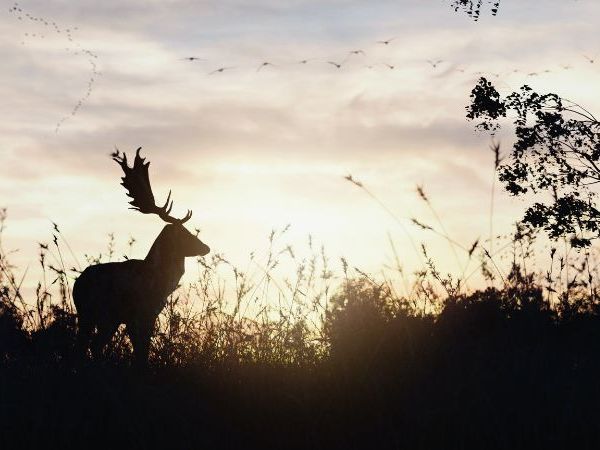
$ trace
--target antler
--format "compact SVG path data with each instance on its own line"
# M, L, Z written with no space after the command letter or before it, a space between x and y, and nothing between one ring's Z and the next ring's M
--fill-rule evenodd
M180 219L175 218L169 215L173 205L170 190L165 204L161 207L156 206L149 178L148 169L150 162L143 162L146 160L140 156L141 147L137 149L133 165L130 169L128 165L126 154L120 152L117 148L111 155L112 159L120 165L125 175L122 179L121 185L125 187L128 196L132 198L130 202L131 208L145 214L156 214L166 222L175 224L176 223L182 224L188 221L192 215L192 211L188 210L186 215Z

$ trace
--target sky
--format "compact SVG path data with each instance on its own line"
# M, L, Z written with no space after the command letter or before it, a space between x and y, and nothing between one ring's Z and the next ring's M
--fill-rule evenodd
M390 238L407 270L414 270L423 262L415 248L424 242L443 272L455 272L454 258L446 240L410 224L411 217L440 228L436 215L450 236L467 247L476 239L489 237L493 162L489 135L478 133L464 117L470 91L482 72L506 93L526 83L541 91L552 91L585 105L590 111L600 111L600 94L596 88L600 65L585 59L600 57L598 19L600 3L592 0L503 0L496 18L484 11L478 22L452 10L447 0L359 1L348 0L90 1L20 1L15 12L13 2L3 2L0 14L0 115L0 205L9 211L2 244L19 268L32 267L26 283L34 283L38 243L52 240L52 221L57 223L81 265L85 255L105 252L109 233L115 234L117 254L125 253L130 236L137 238L131 256L142 259L163 225L159 218L129 211L119 168L108 156L116 147L132 155L139 146L149 161L153 191L160 203L172 189L176 216L191 208L195 214L188 224L216 252L241 265L252 251L264 252L270 231L291 225L281 244L291 244L302 256L309 234L317 245L324 245L334 269L340 270L340 256L368 273L378 273L392 258ZM505 232L522 215L526 202L508 197L497 183L492 223L494 232ZM416 195L416 185L423 186L435 209L435 214ZM509 128L497 136L506 152L510 145ZM344 179L348 173L365 185L368 193ZM443 60L435 69L427 60ZM388 45L376 42L393 38Z

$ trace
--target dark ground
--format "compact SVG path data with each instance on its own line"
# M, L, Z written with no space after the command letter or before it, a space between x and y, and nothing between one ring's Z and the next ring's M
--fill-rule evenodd
M329 324L330 355L312 363L287 364L221 361L207 365L197 360L180 367L155 367L142 371L130 368L126 361L74 364L27 350L5 357L0 373L0 448L209 448L326 448L479 448L597 448L600 443L600 320L591 306L586 312L549 310L537 292L506 293L492 290L448 302L439 317L416 317L396 312L391 317L364 303L350 303L338 311Z

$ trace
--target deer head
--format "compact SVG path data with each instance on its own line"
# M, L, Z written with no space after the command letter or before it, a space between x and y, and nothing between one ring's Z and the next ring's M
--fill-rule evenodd
M148 170L150 163L140 156L141 147L137 149L132 168L128 164L126 154L120 152L117 148L111 156L121 167L124 173L121 184L127 190L127 194L131 199L130 204L132 209L139 211L144 214L156 214L164 221L168 223L163 229L157 240L168 242L170 251L173 255L182 257L191 256L203 256L209 253L210 248L183 226L192 216L192 211L188 210L185 216L179 219L170 215L173 204L170 190L165 204L161 207L156 205L149 178Z

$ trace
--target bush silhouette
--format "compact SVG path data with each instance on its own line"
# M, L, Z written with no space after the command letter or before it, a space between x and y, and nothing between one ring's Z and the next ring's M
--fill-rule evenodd
M597 379L600 374L600 323L595 289L583 284L587 272L572 271L578 279L568 290L549 295L547 279L541 280L514 262L502 285L469 292L449 288L446 295L423 297L417 288L400 297L387 283L377 283L366 275L346 278L328 298L325 311L299 297L279 316L242 316L237 298L232 311L205 294L220 258L200 261L207 267L195 287L178 290L168 301L153 330L149 370L139 372L130 367L132 348L123 329L117 331L100 362L73 358L77 325L70 298L67 271L55 266L57 296L48 296L39 288L35 302L24 302L8 275L10 266L3 254L0 307L0 423L8 424L0 435L1 447L54 447L107 446L199 448L376 448L535 448L573 445L592 446L599 441L595 422L600 402ZM420 284L446 282L431 267L417 276ZM319 327L314 326L316 314L322 314ZM197 309L194 300L206 306ZM304 285L301 292L312 292Z
M574 247L589 247L593 239L599 236L600 212L597 207L597 192L594 188L600 175L600 137L597 130L599 124L595 117L580 105L552 93L541 94L526 85L502 98L490 81L482 77L471 92L471 103L467 108L467 118L478 121L476 128L493 132L499 129L501 119L511 116L516 138L508 159L499 168L499 177L510 194L517 196L528 195L535 199L524 215L523 222L528 226L546 231L552 239L567 237Z
M10 300L6 289L0 292L0 360L6 363L24 354L27 344L27 334L23 328L23 320L14 304Z

